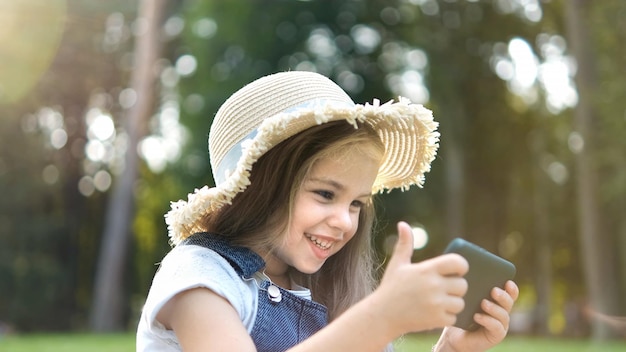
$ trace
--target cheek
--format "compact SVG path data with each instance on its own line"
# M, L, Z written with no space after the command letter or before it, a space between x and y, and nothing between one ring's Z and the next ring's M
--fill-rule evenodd
M352 222L353 226L350 232L345 234L344 235L345 242L347 242L352 239L355 235L358 229L359 225L359 213L357 213L352 216Z
M357 228L356 227L349 233L345 233L342 242L340 242L340 247L339 245L336 249L336 252L338 252L348 245L348 243L355 240Z

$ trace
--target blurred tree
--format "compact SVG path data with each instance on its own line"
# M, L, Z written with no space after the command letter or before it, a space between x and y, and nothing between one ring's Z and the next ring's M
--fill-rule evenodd
M598 79L598 89L593 95L596 109L602 119L600 132L595 141L602 150L598 155L598 168L605 179L599 185L599 196L603 206L601 211L607 232L615 235L615 245L617 260L615 264L621 285L619 297L626 297L626 218L624 214L626 210L626 145L626 111L623 98L626 94L626 87L623 83L626 72L626 25L622 19L626 14L626 4L622 1L612 1L601 5L595 4L591 9L594 15L590 19L592 23L594 48L601 54L596 59ZM626 316L626 304L622 304L621 309L617 314Z
M540 308L536 310L537 332L548 333L547 325L551 275L548 227L546 209L538 202L543 196L541 189L534 193L542 197L529 198L533 185L531 176L539 171L532 163L533 154L528 145L538 123L536 113L529 107L519 109L526 104L509 89L507 82L497 75L495 62L500 57L509 57L508 46L512 40L532 43L542 29L537 20L532 21L509 8L511 2L427 2L419 2L419 11L412 26L398 30L409 43L423 49L428 54L429 70L426 78L430 93L430 101L441 124L441 146L440 159L443 176L439 196L443 200L435 203L443 217L434 218L440 225L427 222L429 229L434 229L440 243L458 236L468 238L488 249L518 262L531 253L524 254L524 247L538 243L536 260L527 261L540 270L531 271L531 265L519 266L518 279L522 283L526 274L535 273L537 303ZM523 246L518 242L520 234L536 234ZM400 7L399 12L406 13L408 9ZM544 179L540 172L537 181Z
M137 98L125 115L125 128L128 138L123 172L115 181L113 193L107 207L102 243L96 272L91 314L91 329L99 332L121 330L125 327L124 314L126 306L125 302L124 275L130 241L131 222L134 216L135 198L135 186L140 165L138 150L139 141L148 134L147 124L155 109L155 99L158 92L157 79L159 74L157 64L161 54L161 29L167 1L139 1L138 17L144 27L138 35L135 44L133 68L129 85Z
M57 330L70 328L79 323L83 302L80 296L83 287L90 285L90 262L94 228L99 224L98 212L102 199L96 195L89 201L78 190L84 175L86 134L85 113L92 100L92 93L101 87L111 88L120 73L107 56L97 52L94 38L99 32L105 19L99 9L86 9L83 5L84 1L37 1L3 2L3 15L11 24L0 39L4 48L11 48L13 43L19 43L21 50L2 51L2 58L11 57L12 61L2 63L3 89L10 91L11 101L2 100L2 132L0 158L4 163L2 190L8 193L0 202L3 223L0 227L0 237L7 255L3 256L2 287L8 287L8 291L1 301L0 319L6 320L20 330ZM27 8L26 16L21 16L20 8ZM61 34L59 42L53 38L55 34ZM50 58L47 66L41 63Z
M26 113L17 107L13 109L5 108L0 121L0 140L4 145L0 151L0 189L3 195L0 204L0 277L0 320L17 329L68 329L72 319L58 319L74 308L73 291L75 284L74 269L77 265L73 247L67 246L66 223L62 215L66 209L63 197L63 184L55 181L64 176L64 170L56 167L58 161L50 153L51 145L42 150L40 134L21 134L25 122L13 117Z
M580 98L574 113L573 129L582 144L576 151L576 173L577 179L579 231L583 271L588 294L591 312L602 314L609 314L620 311L619 300L619 282L616 270L615 247L617 242L613 232L607 229L602 218L602 204L599 198L600 183L602 179L598 167L598 138L601 125L598 107L600 103L595 95L599 88L598 77L598 66L596 57L599 53L592 43L593 33L589 30L593 13L591 9L592 2L584 0L574 0L567 3L566 26L573 53L577 61L577 70L576 81ZM592 319L592 334L595 339L604 339L616 334L604 320Z

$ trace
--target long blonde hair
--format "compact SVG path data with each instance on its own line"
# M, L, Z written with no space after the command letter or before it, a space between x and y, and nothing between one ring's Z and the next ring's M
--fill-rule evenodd
M264 248L269 251L281 245L289 224L295 196L306 176L317 161L323 158L340 157L346 148L357 148L373 158L380 159L384 152L384 146L375 132L366 125L360 125L358 129L346 122L340 121L316 126L308 129L280 143L260 158L253 167L250 178L251 182L247 189L236 196L231 203L217 212L207 215L203 220L204 227L209 231L228 237L232 243L250 248ZM290 275L294 281L311 289L314 300L327 306L331 321L374 289L375 279L373 274L375 259L372 241L372 233L375 220L374 204L371 198L361 210L356 234L340 251L328 259L317 273L307 276L292 269Z

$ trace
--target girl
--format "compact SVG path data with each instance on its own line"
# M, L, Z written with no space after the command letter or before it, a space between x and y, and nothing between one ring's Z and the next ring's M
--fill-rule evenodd
M147 298L137 332L137 351L380 351L391 348L392 341L406 333L445 327L434 351L483 351L502 341L508 331L509 315L519 290L511 280L504 289L493 288L492 301L484 300L482 306L485 313L474 316L481 329L471 332L452 327L463 306L467 283L462 277L469 270L466 260L453 253L419 263L411 263L412 235L408 224L398 223L399 238L379 286L375 288L371 229L374 221L373 194L394 188L407 189L414 184L420 187L435 155L439 136L430 111L403 98L396 103L355 105L343 90L326 77L311 72L286 72L263 77L242 88L226 101L215 116L209 136L209 151L216 187L198 189L184 201L175 202L166 217L173 249L162 261Z

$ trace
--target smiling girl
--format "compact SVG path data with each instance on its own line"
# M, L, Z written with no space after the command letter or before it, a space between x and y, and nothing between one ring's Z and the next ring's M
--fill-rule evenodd
M216 187L198 189L185 201L175 202L166 219L173 248L162 261L147 298L137 332L137 351L380 351L391 348L392 341L406 333L446 327L435 349L455 351L483 351L502 341L508 331L509 315L519 290L513 282L492 291L492 301L483 301L483 312L474 318L481 328L470 333L451 326L464 305L463 298L468 285L462 277L468 270L466 260L453 253L419 263L411 263L412 243L411 230L406 223L398 223L399 239L378 288L372 274L375 264L372 245L372 228L374 220L373 195L384 190L421 186L437 150L438 134L430 110L402 99L385 104L355 105L343 90L326 77L311 72L286 72L263 77L242 88L226 101L215 116L209 137L209 151Z

